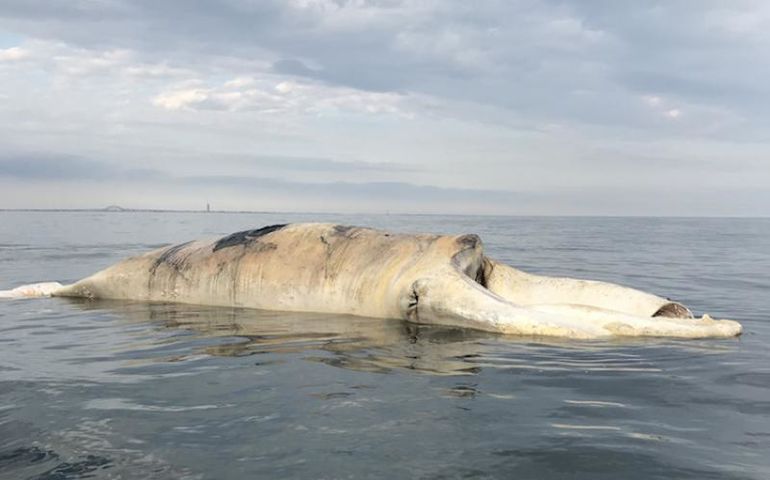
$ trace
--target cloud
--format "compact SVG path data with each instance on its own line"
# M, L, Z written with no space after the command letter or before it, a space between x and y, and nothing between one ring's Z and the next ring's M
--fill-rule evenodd
M671 108L671 104L658 95L644 95L643 100L650 108L653 111L660 115L669 119L677 119L684 113L678 108Z
M312 69L298 59L284 58L278 60L272 64L273 71L279 74L285 74L294 76L314 78L315 77L322 77L324 74L317 69Z
M147 168L128 168L122 165L71 155L20 152L0 154L0 177L9 177L24 180L115 180L168 179L175 176L172 171ZM402 172L415 172L416 168L408 165L393 163L374 163L334 160L322 158L277 156L237 155L225 155L217 158L220 165L227 164L242 166L251 171L280 173L307 172L313 173L328 172L352 172L357 173L372 172L377 173L397 171ZM245 176L231 176L219 174L210 178L230 178L234 181Z
M162 93L156 96L153 100L154 105L170 110L177 110L182 108L189 107L202 103L209 98L209 94L206 90L198 88L190 88L186 89L181 89Z
M11 47L4 49L0 49L0 62L5 62L16 61L21 60L29 56L29 52L23 48L17 47Z
M662 98L656 95L647 95L643 97L644 101L651 107L657 107L661 105L663 101Z
M770 193L765 189L747 188L737 191L726 188L693 190L673 188L658 193L645 187L620 187L596 189L562 189L557 192L523 192L458 188L446 188L402 182L304 182L270 177L215 175L169 175L164 172L102 168L93 172L94 162L57 159L61 164L44 175L0 161L0 185L12 196L22 191L18 186L4 183L9 174L25 180L23 191L35 195L36 201L24 207L51 208L50 201L55 199L55 208L99 208L109 204L117 204L128 208L179 209L200 209L209 201L215 209L361 213L409 212L415 213L470 214L484 208L485 213L509 215L532 215L553 214L555 208L562 215L649 215L651 211L660 216L692 215L691 205L713 203L710 214L731 216L766 215L764 207L770 199ZM90 200L85 200L74 193L91 192Z
M770 67L753 64L752 58L764 51L768 41L760 27L767 23L767 9L760 6L727 8L707 5L693 11L676 5L666 7L642 5L625 8L604 4L601 9L586 5L544 1L521 1L467 5L461 2L296 2L225 0L190 6L188 2L114 1L80 5L56 2L46 8L18 0L5 7L0 23L35 37L50 38L90 50L133 51L147 64L175 61L175 68L198 70L228 70L236 74L254 74L253 68L316 82L367 91L420 94L452 101L472 102L503 108L545 123L553 120L648 127L628 114L634 98L617 87L643 92L655 92L724 109L726 90L745 97L769 93L764 79ZM761 75L736 76L720 67L728 63L734 71L762 71ZM213 105L226 108L237 100L213 101ZM741 106L759 115L754 104L743 101ZM605 99L603 109L589 108L590 104ZM751 37L736 36L737 31L753 33ZM46 18L44 27L36 18Z
M215 198L221 190L230 195L237 194L257 198L261 195L301 198L308 201L356 205L374 202L399 206L424 203L445 205L444 211L451 212L459 204L478 206L489 199L505 203L519 202L527 196L505 191L482 191L470 189L444 188L400 182L303 182L271 177L219 175L181 175L155 169L136 169L107 164L89 159L58 155L19 154L0 156L0 182L4 179L18 179L27 182L29 186L53 184L61 185L71 181L75 190L89 189L89 185L98 186L113 184L133 185L141 191L149 187L166 191L186 191L207 192ZM368 167L342 162L333 162L316 159L294 159L293 169L364 168ZM316 209L323 212L323 203L316 203ZM374 169L388 167L369 166Z
M393 114L409 116L407 105L407 96L393 93L366 92L343 87L335 87L319 84L263 76L259 78L247 77L237 77L219 85L175 88L159 93L152 101L154 105L169 110L197 110L255 111L271 114L280 112L321 115L331 113Z
M236 162L251 169L260 170L269 169L278 171L299 172L375 172L379 173L388 172L402 172L406 173L420 171L419 167L411 165L390 162L386 163L375 163L356 161L345 161L322 158L282 156L278 155L272 156L244 155L232 156L225 156L226 161Z
M65 155L45 154L1 154L0 159L0 177L14 178L25 181L63 181L82 180L91 181L115 180L130 181L155 180L168 177L165 173L150 169L134 169L88 159Z
M638 3L514 0L509 2L273 0L214 0L209 2L129 0L83 2L6 0L0 13L0 28L13 34L0 51L0 141L6 152L46 151L50 155L89 159L90 165L71 164L69 170L106 177L150 170L180 178L215 178L269 178L303 186L321 184L410 185L475 192L465 198L482 212L505 202L494 191L543 193L535 200L557 212L576 208L565 192L583 188L609 192L608 203L623 204L622 185L655 193L699 213L714 208L705 198L700 204L668 193L671 184L687 190L731 187L737 197L770 183L770 172L760 169L767 157L770 116L762 100L770 95L770 64L759 61L770 48L770 8L763 2ZM57 169L48 159L28 158L29 167L6 164L5 182ZM372 194L383 204L398 199ZM666 171L666 182L649 165ZM605 206L585 200L599 212Z

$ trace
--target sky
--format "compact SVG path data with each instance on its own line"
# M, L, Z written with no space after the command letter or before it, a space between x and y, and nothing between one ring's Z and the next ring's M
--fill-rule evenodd
M0 208L98 208L116 204L126 208L201 209L270 211L542 215L770 216L770 2L763 0L637 2L522 0L493 1L173 0L1 0L0 5Z

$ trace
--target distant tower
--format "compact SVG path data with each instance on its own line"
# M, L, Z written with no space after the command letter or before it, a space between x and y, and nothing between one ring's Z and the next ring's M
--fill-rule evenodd
M210 205L211 204L207 203L206 208L206 212L210 212Z

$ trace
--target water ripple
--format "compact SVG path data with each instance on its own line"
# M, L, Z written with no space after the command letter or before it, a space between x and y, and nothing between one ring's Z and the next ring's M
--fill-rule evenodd
M735 315L746 327L741 339L684 341L662 339L580 342L535 338L508 338L480 332L336 315L300 314L129 302L88 302L51 299L0 303L0 478L495 478L770 479L770 402L767 395L770 384L770 310L765 291L770 282L770 221L728 222L687 219L601 219L396 216L363 218L337 215L312 220L370 224L398 231L480 232L491 254L542 273L589 276L667 293L704 311ZM200 236L200 232L229 232L267 224L308 219L299 214L278 219L275 215L97 214L27 217L0 212L0 283L9 286L27 280L71 280L90 273L126 255Z

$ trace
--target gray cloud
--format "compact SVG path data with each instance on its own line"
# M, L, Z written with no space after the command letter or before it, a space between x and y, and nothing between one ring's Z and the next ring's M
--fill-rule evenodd
M400 182L303 182L271 177L218 175L173 175L163 171L150 169L128 169L87 159L68 156L40 155L17 155L10 158L0 157L0 179L18 179L26 182L28 186L56 184L60 186L73 183L72 191L88 189L90 185L108 185L121 183L136 186L137 191L148 190L175 192L193 191L216 198L220 191L255 198L265 195L300 198L305 201L328 202L337 205L348 205L355 210L361 200L399 207L424 203L443 205L444 211L451 212L457 209L465 211L467 205L478 206L488 201L522 205L530 203L532 195L518 194L514 192L434 187ZM97 203L89 207L100 207ZM316 166L310 161L311 169ZM114 203L108 198L106 203Z
M284 58L273 63L272 67L277 73L300 76L311 77L317 76L318 72L310 68L302 62L300 60Z
M271 177L220 175L176 175L156 169L134 169L74 156L37 154L17 154L13 155L0 155L0 177L42 182L51 181L61 182L76 181L141 182L172 186L177 185L199 187L205 186L276 191L309 195L345 197L349 199L364 196L385 199L397 197L415 199L426 197L436 200L466 199L472 197L486 197L495 200L516 198L516 193L500 191L479 191L471 189L454 189L415 185L401 182L324 182L318 183L300 182ZM245 159L251 164L262 162L269 164L275 162L290 163L290 169L327 170L358 168L378 170L387 166L366 166L360 163L348 162L336 162L319 159L274 158L250 157Z
M248 155L225 155L224 159L231 162L236 162L255 169L261 169L265 168L280 171L325 172L412 172L420 170L415 166L393 163L370 163L358 161L344 161L321 158L282 156L278 155L272 156Z
M167 180L175 177L167 171L148 168L129 168L111 163L69 155L32 153L24 153L10 154L0 154L0 177L8 177L23 180L126 180ZM363 162L341 161L310 157L268 156L246 155L241 156L225 155L208 160L214 164L224 161L243 165L252 171L289 172L372 172L376 173L388 171L409 172L417 169L404 165L394 164L372 164ZM215 184L227 179L226 183L234 185L240 184L241 180L252 186L255 182L253 178L240 176L212 175L205 177L188 177L187 182L200 183L207 179Z
M752 99L768 93L768 67L755 61L768 47L767 34L734 31L750 10L740 5L703 2L695 10L690 3L616 5L611 2L495 2L485 3L443 2L427 7L420 3L382 2L251 2L236 0L191 3L183 0L87 3L57 2L30 2L18 0L4 3L0 22L12 31L64 41L90 48L132 48L150 59L173 57L187 65L238 59L247 71L252 59L267 59L277 72L368 90L387 91L411 91L505 107L539 117L569 119L605 124L636 124L628 114L627 90L643 93L668 94L695 101L737 106L757 116ZM603 109L589 108L604 101Z
M565 215L635 215L689 216L701 205L709 205L709 214L720 216L766 216L765 206L770 202L770 192L760 188L745 188L738 190L727 188L702 189L672 184L662 175L660 180L662 191L642 186L613 186L597 188L565 188L550 192L513 191L461 188L446 188L402 182L306 182L274 177L217 175L173 175L163 171L146 169L126 169L86 159L71 157L26 156L24 160L0 159L0 186L5 178L18 178L25 182L24 190L39 191L55 185L58 197L62 190L74 193L57 199L56 208L97 208L116 203L129 208L202 208L206 201L212 201L215 208L234 205L243 210L275 209L275 205L283 205L285 210L324 211L330 206L339 211L354 212L473 213L485 206L486 213L516 215L537 215L558 213ZM90 202L71 202L69 198L77 198L75 192L94 191ZM147 202L145 196L152 193L163 196L168 202ZM33 160L46 167L46 172L37 171L29 166ZM112 190L118 185L128 188L129 196Z
M1 154L0 159L0 177L8 177L26 181L31 180L51 180L58 181L81 180L97 181L102 180L114 180L137 181L168 177L165 173L151 169L130 169L108 163L66 155L44 154L21 154L15 155Z
M176 185L301 190L308 195L377 199L382 205L401 195L415 202L463 198L484 211L502 203L527 202L536 211L609 211L591 192L602 191L615 205L636 213L649 194L669 204L648 210L701 213L717 210L702 190L718 191L726 212L758 211L745 195L765 198L770 172L761 168L768 155L770 62L762 61L770 50L770 9L765 2L566 2L554 0L521 0L508 2L294 1L219 0L210 2L130 0L90 2L6 0L0 8L0 28L21 39L17 51L0 52L0 139L9 151L39 151L42 144L50 154L0 160L0 173L7 179L128 179L136 183L165 180ZM61 167L60 156L71 156L67 168Z

